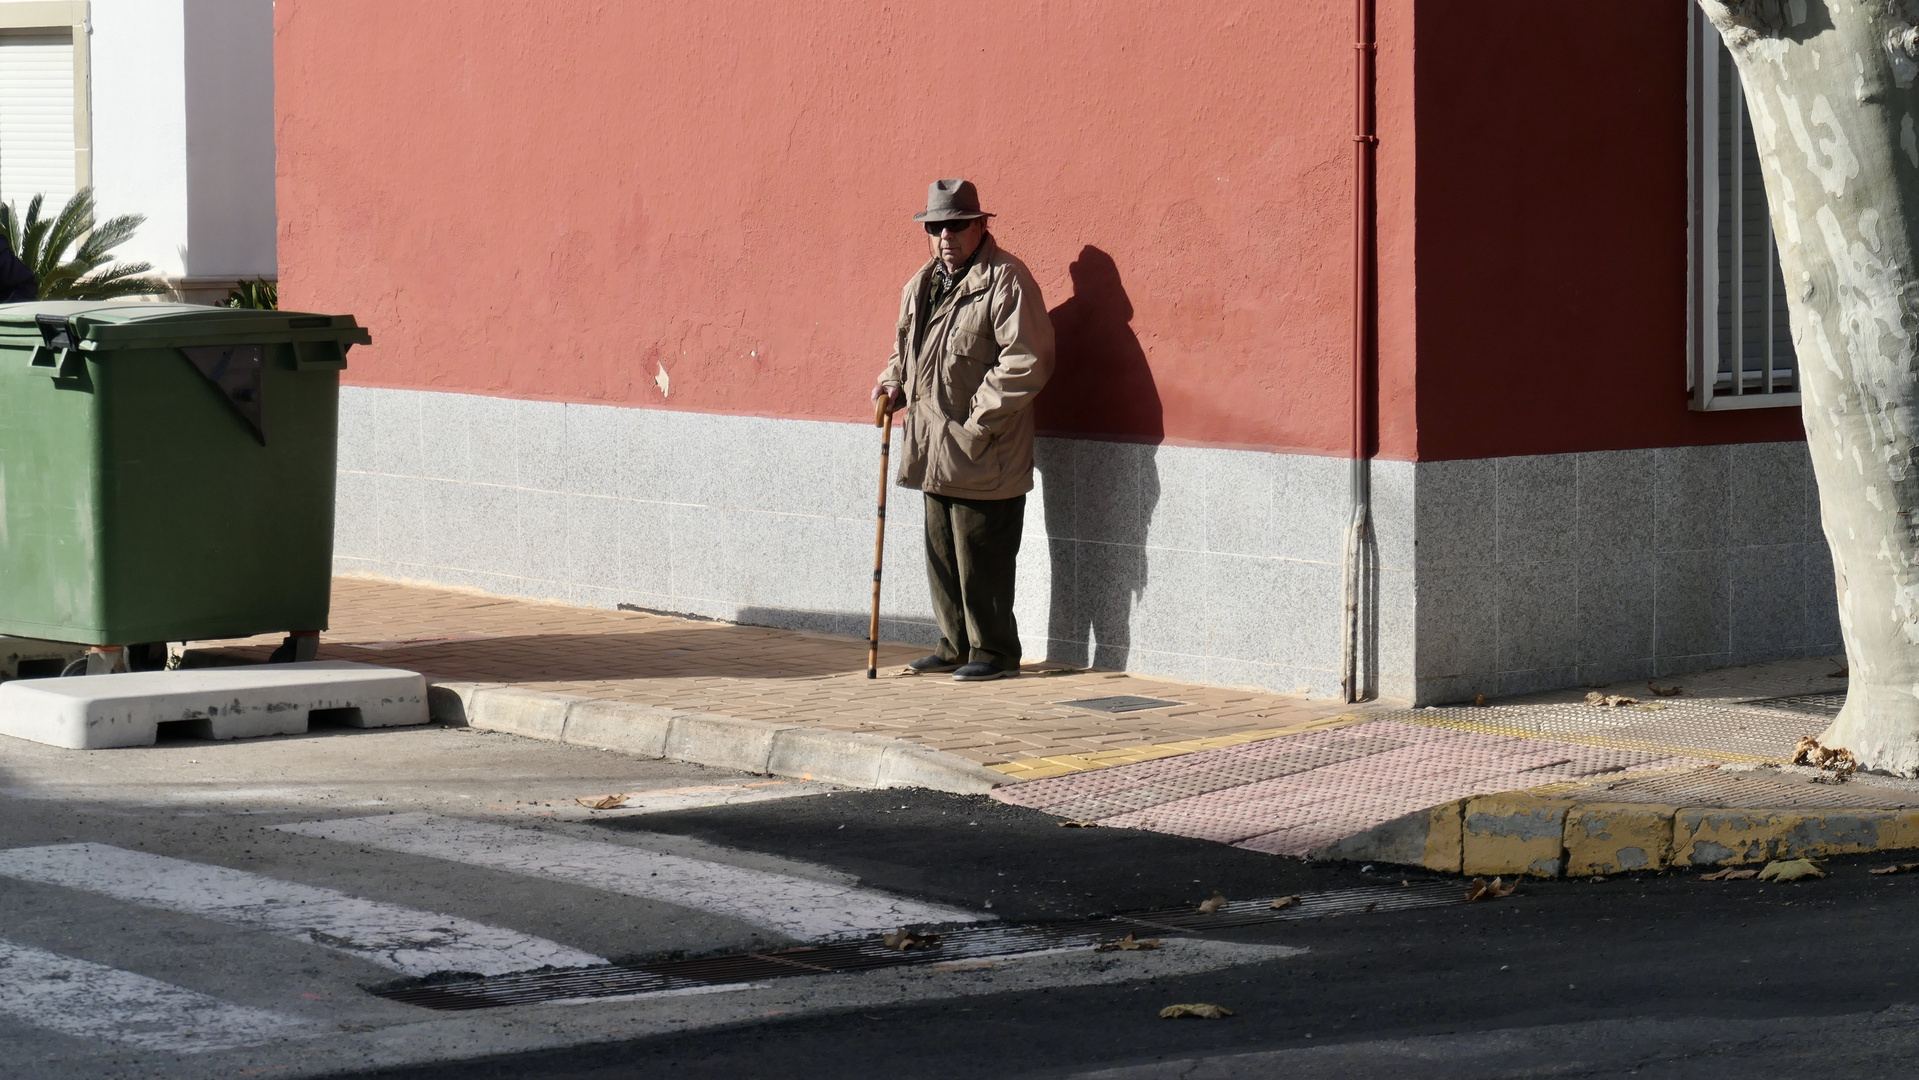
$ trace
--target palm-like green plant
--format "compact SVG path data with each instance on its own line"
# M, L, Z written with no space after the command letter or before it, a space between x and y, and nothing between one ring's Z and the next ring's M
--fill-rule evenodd
M152 269L150 262L108 263L111 250L128 240L145 220L144 215L125 215L96 223L93 188L81 188L54 217L41 217L44 195L34 195L23 218L12 203L0 204L0 236L38 279L40 300L96 300L132 296L167 294L171 289L161 280L146 276Z
M229 292L225 305L230 308L270 310L278 310L277 284L261 278L251 281L241 281Z

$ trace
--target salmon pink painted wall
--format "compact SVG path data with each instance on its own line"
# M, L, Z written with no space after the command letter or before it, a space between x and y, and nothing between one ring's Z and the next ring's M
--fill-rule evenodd
M1686 45L1688 4L1636 3L1629 17L1598 17L1585 5L1542 5L1533 0L1475 0L1471 19L1444 3L1422 4L1417 22L1419 136L1417 182L1418 457L1423 460L1800 439L1804 434L1796 407L1698 413L1688 408L1686 385L1687 192Z
M1352 9L1315 0L1198 4L1144 0L799 3L501 0L467 4L395 4L381 0L279 0L276 47L282 288L287 307L356 313L372 330L374 345L354 351L351 383L779 417L855 420L889 347L900 285L925 259L925 239L911 219L931 178L961 174L978 182L1002 243L1031 265L1062 328L1062 371L1042 401L1042 427L1056 433L1345 454L1349 445ZM1381 0L1383 346L1381 431L1386 456L1413 456L1411 0Z

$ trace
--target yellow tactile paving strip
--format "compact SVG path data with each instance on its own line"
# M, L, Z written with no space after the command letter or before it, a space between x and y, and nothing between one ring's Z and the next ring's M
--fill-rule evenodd
M406 667L442 681L496 682L564 693L769 721L904 738L1025 778L1104 767L1310 729L1354 711L1340 702L1101 671L1042 672L1036 664L1021 678L966 685L941 677L891 677L924 650L894 643L881 648L882 678L866 680L864 639L519 600L460 590L346 577L335 579L331 628L323 637L320 656ZM1179 707L1113 715L1057 704L1119 694L1175 700ZM258 649L278 641L264 638L225 644Z
M1743 707L1737 703L1672 701L1641 708L1607 709L1575 704L1535 704L1507 706L1380 710L1374 717L1421 725L1521 738L1542 738L1603 748L1689 756L1727 764L1758 764L1789 759L1799 736L1822 730L1830 721L1822 716Z
M1033 780L1175 756L1215 748L1239 745L1259 740L1363 722L1372 718L1367 713L1349 712L1321 720L1289 727L1252 730L1224 736L1169 743L1123 747L1094 754L1061 755L1007 762L988 766L1019 780Z

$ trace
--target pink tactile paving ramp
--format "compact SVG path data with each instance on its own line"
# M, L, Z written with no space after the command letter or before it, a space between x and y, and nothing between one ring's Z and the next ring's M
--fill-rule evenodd
M1026 782L995 790L994 799L1072 819L1208 839L1268 853L1302 856L1319 847L1421 809L1460 798L1630 770L1696 767L1709 763L1700 759L1444 729L1379 720L1342 728L1271 739L1131 765Z

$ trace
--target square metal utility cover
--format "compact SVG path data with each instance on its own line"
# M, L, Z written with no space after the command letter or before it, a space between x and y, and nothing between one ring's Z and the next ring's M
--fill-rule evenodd
M1060 702L1056 704L1116 714L1144 710L1178 706L1185 703L1135 696L1115 696Z
M1829 716L1836 716L1844 706L1847 696L1845 691L1795 695L1748 701L1740 703L1745 706Z

